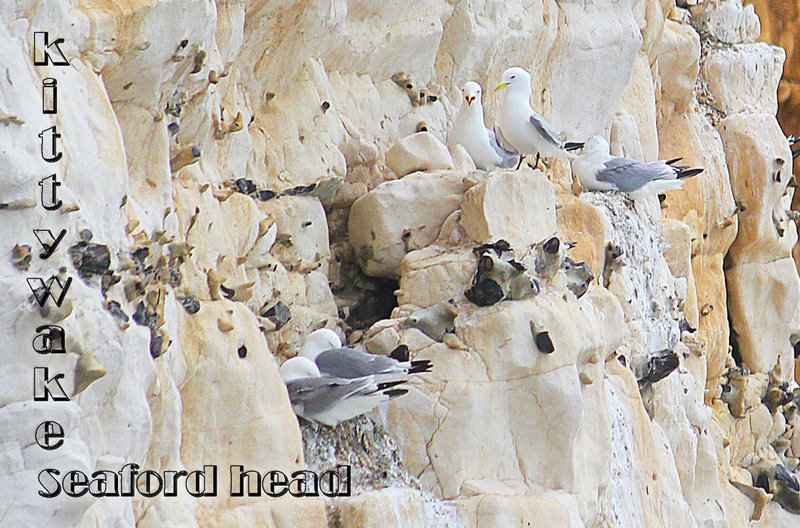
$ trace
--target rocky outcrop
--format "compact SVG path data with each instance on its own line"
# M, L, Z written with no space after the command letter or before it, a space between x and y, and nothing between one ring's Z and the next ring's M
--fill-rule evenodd
M735 0L677 1L333 2L151 0L39 3L26 0L0 7L0 46L6 73L0 76L0 231L0 282L6 288L0 307L7 334L0 403L0 517L11 525L317 527L694 526L786 526L797 522L798 493L790 476L800 460L800 419L791 382L800 331L800 283L794 262L792 155L775 113L787 99L779 83L786 51L758 41L760 28L774 35L775 20ZM705 170L678 190L635 204L621 195L581 191L566 160L487 172L476 170L464 151L444 147L466 80L481 82L489 126L500 105L490 91L505 68L516 63L533 71L533 106L573 140L605 135L615 154L649 160L677 158ZM277 365L295 354L301 337L320 326L344 330L350 342L384 355L405 344L413 358L433 361L434 369L407 384L409 392L367 417L329 429L297 423ZM158 471L220 467L219 495L107 499L36 496L36 477L42 467L115 471L129 462ZM353 498L230 497L229 465L260 471L323 470L338 462L353 464ZM81 388L68 402L33 402L29 373L42 365L66 374L64 386ZM38 309L24 278L59 274L73 278L67 301L57 309ZM32 34L46 30L63 38L70 68L31 66ZM42 320L64 327L67 353L42 359L29 345ZM52 166L39 156L37 133L56 124L65 157ZM59 450L44 451L32 441L43 419L64 425L66 438ZM61 211L38 208L37 181L57 170ZM65 242L49 259L40 258L33 228L66 229ZM44 76L59 80L59 114L42 115L39 94ZM553 236L576 246L546 266L539 248ZM441 332L432 332L427 309L440 304L456 316ZM495 297L464 294L483 277L495 282ZM579 289L567 274L581 265L594 279ZM485 261L501 239L511 250Z
M787 134L796 134L800 126L797 117L797 109L800 104L800 56L797 49L797 28L800 15L800 6L794 1L776 3L763 0L755 0L751 3L759 17L761 26L761 36L760 40L774 44L786 50L787 56L784 71L777 94L780 106L778 116L781 123Z

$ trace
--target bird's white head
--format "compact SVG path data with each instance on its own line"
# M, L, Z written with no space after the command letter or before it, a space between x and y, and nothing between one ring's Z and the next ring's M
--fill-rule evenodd
M495 92L508 87L509 91L516 92L521 92L529 95L531 92L531 75L527 71L520 67L513 67L506 70L501 77L501 83L496 87Z
M477 82L471 81L464 84L462 89L462 93L464 96L466 105L472 107L474 102L478 104L474 107L481 107L482 90L480 85Z
M327 350L334 349L342 347L342 342L338 335L332 330L327 328L323 328L311 332L304 340L300 350L299 355L307 358L313 361L321 353Z
M610 146L606 139L601 136L595 135L588 139L585 143L583 151L584 153L599 154L609 154L610 150Z
M285 384L298 379L322 376L315 363L306 357L296 356L285 361L280 368L280 374Z

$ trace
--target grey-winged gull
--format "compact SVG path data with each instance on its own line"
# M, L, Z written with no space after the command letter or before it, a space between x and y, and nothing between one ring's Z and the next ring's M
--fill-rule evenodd
M305 357L297 356L284 362L280 369L281 376L287 388L291 404L295 414L307 420L333 427L339 423L370 411L378 405L409 392L405 389L392 388L405 382L404 380L385 382L379 382L371 376L347 379L321 375L314 362Z
M666 161L644 162L612 156L608 142L600 136L594 136L586 142L584 150L573 162L573 169L584 189L595 191L610 191L614 190L624 192L634 199L667 191L682 188L685 179L703 172L703 168L693 168L673 165L681 158Z
M348 347L343 347L341 340L335 332L326 328L313 331L305 338L298 355L312 360L322 374L337 377L349 379L375 375L378 380L398 379L405 375L430 371L432 366L430 360L412 361L400 361L392 357L371 354Z
M531 75L521 67L513 67L506 70L503 74L501 80L495 91L506 90L498 122L499 136L515 150L524 156L536 154L536 164L540 157L573 157L572 151L580 149L583 143L563 141L559 133L540 115L534 111L530 105L531 87Z

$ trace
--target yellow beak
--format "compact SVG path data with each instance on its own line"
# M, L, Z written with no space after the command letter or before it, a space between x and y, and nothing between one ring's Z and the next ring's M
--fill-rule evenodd
M494 91L495 93L503 89L508 86L508 83L501 83L499 84L498 84Z

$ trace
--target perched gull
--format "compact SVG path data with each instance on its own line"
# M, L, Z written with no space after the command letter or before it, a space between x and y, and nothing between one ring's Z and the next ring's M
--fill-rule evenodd
M519 67L512 67L504 72L495 92L507 88L498 122L499 140L503 140L523 156L536 153L536 164L541 157L574 157L571 151L581 149L583 143L564 142L558 132L540 115L534 111L530 105L531 87L531 76L527 71Z
M315 364L307 358L299 356L286 360L280 368L281 377L286 385L293 410L299 416L307 420L332 426L370 411L378 405L408 392L406 389L391 388L406 381L377 382L372 376L349 379L321 375Z
M496 139L493 131L486 128L484 121L484 113L481 96L482 92L481 86L476 82L471 81L466 83L462 89L464 100L447 139L448 145L453 149L458 144L462 145L474 162L476 167L482 170L490 171L500 167L505 168L512 167L517 161L518 156L502 148Z
M681 188L685 178L691 177L703 172L703 168L692 168L673 165L681 158L667 161L658 161L647 163L629 159L616 157L609 154L610 148L608 142L600 136L594 136L587 141L583 153L573 161L573 169L584 189L598 191L618 190L627 194L633 199Z
M321 373L325 375L349 379L370 376L374 376L381 381L397 378L404 375L431 371L432 364L429 360L413 361L400 361L392 357L371 354L348 347L343 347L340 339L336 333L329 329L323 328L310 333L305 339L298 355L313 361Z

